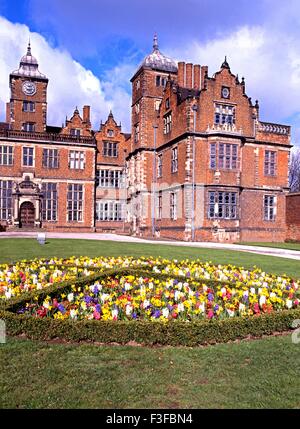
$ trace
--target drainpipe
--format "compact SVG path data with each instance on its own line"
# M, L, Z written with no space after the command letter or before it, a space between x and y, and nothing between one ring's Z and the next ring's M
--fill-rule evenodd
M154 156L153 169L152 188L152 236L155 237L155 206L156 186L156 139L156 135L158 126L157 125L153 125L154 135Z
M191 240L195 242L195 155L196 151L195 144L196 119L196 114L198 109L196 104L193 104L192 108L194 116L193 121L193 130L194 136L193 134L192 151L193 160L192 169L192 189L191 214Z

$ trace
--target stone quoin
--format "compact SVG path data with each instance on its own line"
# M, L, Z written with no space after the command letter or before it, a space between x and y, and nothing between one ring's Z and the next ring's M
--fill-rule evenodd
M131 134L124 133L111 112L98 130L93 130L90 118L90 106L84 106L82 115L77 107L71 117L60 127L47 125L47 77L39 71L38 61L32 54L30 42L18 68L9 75L11 95L6 110L6 122L0 124L0 220L2 228L7 230L22 229L113 232L145 237L198 241L234 242L245 241L283 241L287 238L293 238L293 228L299 229L298 220L288 220L293 226L287 226L288 169L291 146L291 131L289 126L260 121L258 100L254 104L246 92L245 79L233 74L226 56L219 70L210 77L207 66L182 62L177 63L160 52L156 34L152 51L138 67L132 79ZM299 199L288 197L293 203Z

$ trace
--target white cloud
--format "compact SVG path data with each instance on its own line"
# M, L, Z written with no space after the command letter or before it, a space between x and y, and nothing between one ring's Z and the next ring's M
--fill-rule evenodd
M98 129L101 120L106 121L110 109L112 109L116 120L122 121L123 131L130 131L130 96L124 87L122 79L128 81L126 74L127 66L121 66L107 74L107 80L101 81L89 70L85 69L82 65L75 61L67 51L52 48L44 37L36 33L30 33L27 25L14 24L0 16L0 120L5 120L5 104L9 99L9 74L19 66L20 58L25 54L28 40L30 36L33 55L38 59L40 71L49 78L48 95L48 125L61 125L66 116L70 117L77 105L80 110L84 104L91 105L93 128ZM114 78L119 75L119 82Z
M232 72L240 77L244 76L246 80L246 93L254 102L257 98L260 103L261 120L275 122L290 121L286 118L300 116L300 47L299 40L285 32L270 26L262 27L258 26L254 27L245 26L230 34L220 35L215 39L202 44L198 40L188 44L185 49L169 50L168 54L178 59L209 66L209 76L219 70L226 54ZM296 119L293 119L294 129L293 138L298 140L300 136Z

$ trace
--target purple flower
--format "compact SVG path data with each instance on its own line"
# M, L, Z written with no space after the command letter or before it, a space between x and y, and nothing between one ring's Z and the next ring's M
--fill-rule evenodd
M90 304L93 300L94 299L90 296L86 296L85 295L84 300L86 303L86 304Z
M190 272L187 272L186 274L186 278L187 276L188 278L191 276Z
M58 308L59 311L63 314L65 314L66 310L64 306L61 304L59 304L57 308Z
M243 301L246 302L248 301L248 296L247 295L243 295Z
M154 317L157 318L159 318L161 314L160 310L156 310L154 313Z
M100 304L98 304L95 306L95 310L99 313L101 312L101 308Z
M96 296L99 292L99 289L96 285L93 290L93 291Z
M218 311L219 307L219 306L217 303L214 307L214 311Z
M174 286L178 284L179 283L177 279L175 279L174 281L173 279L173 284Z
M137 318L137 313L133 312L135 313L132 313L132 318L135 319Z
M173 309L173 306L169 304L167 305L169 306L167 306L170 311L174 310Z
M209 301L213 301L214 299L214 295L211 293L208 294L208 299Z

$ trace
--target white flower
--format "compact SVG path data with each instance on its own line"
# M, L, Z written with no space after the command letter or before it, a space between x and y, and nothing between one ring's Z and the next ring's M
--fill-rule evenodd
M293 301L288 299L287 301L286 299L286 307L289 309L291 309L293 305Z
M102 295L101 293L100 299L102 303L103 303L109 299L110 295L108 294L103 293Z
M162 311L162 313L163 317L168 318L169 314L169 309L168 308L164 308Z
M49 306L50 306L48 301L44 301L43 303L43 307L47 308L48 310Z
M181 294L180 291L176 290L174 296L174 300L177 301L179 300Z
M224 293L225 295L227 291L225 287L224 286L221 290L222 296Z
M199 309L203 314L205 311L205 302L202 302L199 307Z
M272 298L276 297L276 294L273 292L270 293L270 298Z
M118 309L113 309L112 312L112 316L113 318L117 318L118 316Z
M12 293L11 289L8 289L5 293L6 298L9 299L11 298L12 294Z
M184 311L184 307L183 303L179 303L177 308L178 310L178 312L183 312Z
M146 299L145 299L143 303L143 308L145 309L150 306L150 301Z
M233 317L235 313L234 310L228 309L226 309L227 312L230 317Z
M241 303L239 305L239 312L242 313L245 311L245 305Z
M124 286L126 291L130 289L131 288L131 284L127 282L126 282Z
M132 313L133 307L129 304L127 304L126 307L126 315L128 315L128 316Z
M261 306L265 304L266 302L266 297L263 295L262 295L259 300L259 305Z
M257 293L256 292L255 288L251 287L250 290L251 293L253 294Z
M72 319L76 319L77 317L77 310L73 309L71 309L70 312L70 316Z
M67 296L68 301L71 302L74 300L74 294L73 293L69 293Z

